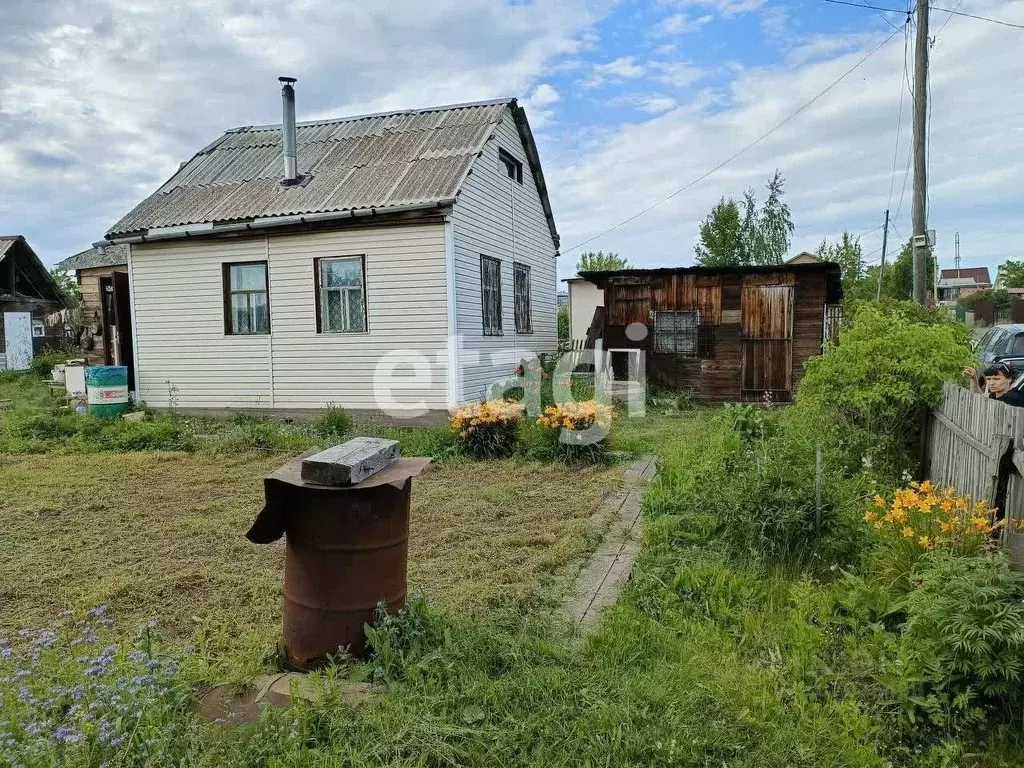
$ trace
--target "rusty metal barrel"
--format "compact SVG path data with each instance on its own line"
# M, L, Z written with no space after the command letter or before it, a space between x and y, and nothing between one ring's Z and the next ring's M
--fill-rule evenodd
M376 606L383 601L392 613L405 605L409 522L412 480L430 460L403 458L354 485L335 487L303 481L301 456L265 478L266 505L247 535L255 543L268 543L286 536L286 557L284 587L284 642L289 664L300 670L315 668L344 647L357 656L364 654L366 642L364 624L373 622Z

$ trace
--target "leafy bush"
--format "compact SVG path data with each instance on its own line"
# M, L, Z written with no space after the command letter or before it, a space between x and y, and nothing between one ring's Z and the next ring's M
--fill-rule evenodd
M317 417L314 423L316 429L320 432L331 437L339 438L351 432L353 424L351 415L342 407L328 407L324 412Z
M905 652L911 663L911 677L922 681L926 698L916 698L911 702L931 712L977 720L980 713L971 709L978 707L997 707L1005 711L1024 705L1024 574L1011 572L1004 558L997 556L962 556L950 551L937 551L926 554L913 575L916 587L904 600L907 618L903 633Z
M553 442L555 455L569 462L596 462L602 459L607 451L607 438L616 413L614 407L591 400L581 402L569 401L545 408L543 414L535 420L536 425L548 431L550 436L548 440Z
M376 609L374 626L365 626L373 678L380 682L390 682L400 680L407 674L411 666L437 647L442 641L441 633L425 599L420 593L414 593L404 607L395 614L389 613L384 603L379 603Z
M65 363L68 359L72 359L80 356L80 352L70 349L34 355L28 371L34 376L40 379L50 379L52 374L52 369L56 365Z
M459 408L453 411L450 422L451 428L458 438L461 450L467 455L479 458L492 458L508 456L515 451L518 435L518 430L523 418L524 407L514 402L502 400L491 400Z
M746 444L754 443L767 438L775 433L775 424L764 409L750 403L742 404L735 403L726 405L723 411L723 417L730 428L737 433Z
M983 499L973 504L970 497L958 494L952 487L941 491L928 480L895 491L891 503L880 495L875 496L871 507L864 515L863 520L880 534L880 543L871 558L875 575L890 588L903 593L910 589L910 574L919 560L930 550L946 550L962 556L978 556L992 547L991 534L998 528L994 523L994 511Z
M865 306L858 311L854 320L836 345L824 355L810 360L798 391L798 407L817 409L845 441L850 469L855 470L865 456L896 479L904 469L913 466L925 414L941 397L943 382L957 379L973 358L960 329L949 323L927 324L915 321L900 313L885 314L874 306Z

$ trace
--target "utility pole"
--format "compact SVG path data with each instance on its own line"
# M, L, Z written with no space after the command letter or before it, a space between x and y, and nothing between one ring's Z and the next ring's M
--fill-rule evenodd
M917 24L915 48L914 107L913 136L914 179L912 217L913 233L913 300L922 305L926 302L926 266L927 262L926 223L927 155L926 156L928 50L929 46L928 29L929 8L928 0L917 0Z
M887 239L890 210L885 210L885 222L883 234L882 252L877 284L876 301L880 301L881 295L882 284L887 248Z
M956 273L956 277L960 279L960 241L959 234L957 231L955 234L955 255L954 257Z

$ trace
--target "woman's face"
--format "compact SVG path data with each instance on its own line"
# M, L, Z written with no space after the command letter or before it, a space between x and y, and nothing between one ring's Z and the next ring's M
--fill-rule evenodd
M1001 372L991 376L986 376L987 388L988 392L1000 396L1009 390L1011 382L1010 378Z

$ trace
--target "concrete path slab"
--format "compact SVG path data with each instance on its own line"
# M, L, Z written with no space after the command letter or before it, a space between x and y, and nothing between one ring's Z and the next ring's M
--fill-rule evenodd
M640 548L640 537L642 526L642 498L648 484L656 473L656 456L644 455L633 462L624 474L622 488L605 498L591 518L591 525L599 529L611 523L598 548L576 575L564 605L565 615L584 632L595 625L603 610L616 602L631 572Z

